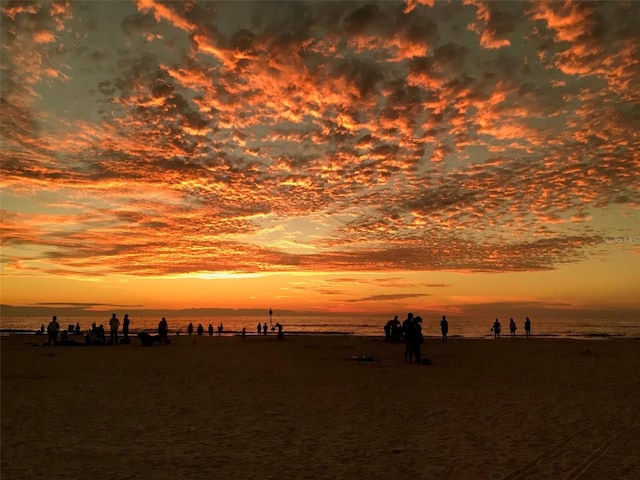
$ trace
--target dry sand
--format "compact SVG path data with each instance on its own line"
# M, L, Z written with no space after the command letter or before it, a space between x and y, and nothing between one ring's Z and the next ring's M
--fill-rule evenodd
M116 347L32 347L26 343L43 337L14 336L2 338L1 479L412 479L569 479L638 479L640 474L640 341L583 341L552 339L450 340L447 346L428 338L423 348L434 366L403 364L403 346L365 337L298 336L279 342L273 337L173 337L171 346L142 348L137 341ZM350 360L353 355L372 355L377 361L363 362Z

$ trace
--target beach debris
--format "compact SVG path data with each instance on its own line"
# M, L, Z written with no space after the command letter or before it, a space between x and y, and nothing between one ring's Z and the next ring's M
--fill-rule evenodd
M351 357L352 360L364 362L369 362L374 361L374 358L370 356L364 355L361 356L355 355Z

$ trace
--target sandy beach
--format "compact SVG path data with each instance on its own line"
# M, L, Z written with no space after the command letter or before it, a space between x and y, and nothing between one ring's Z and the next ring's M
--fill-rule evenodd
M493 339L489 340L452 339L444 345L434 338L426 339L422 355L433 359L432 367L403 363L403 346L365 337L337 336L291 336L280 342L273 337L172 337L172 346L141 348L139 341L115 347L45 347L28 345L44 338L14 335L1 338L1 395L1 479L356 479L571 479L636 479L640 470L640 340ZM373 356L374 362L355 361L354 356Z

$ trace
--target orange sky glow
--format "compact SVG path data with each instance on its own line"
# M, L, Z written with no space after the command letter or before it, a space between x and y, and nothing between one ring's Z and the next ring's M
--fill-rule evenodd
M640 316L640 36L640 2L509 2L420 0L369 2L52 1L14 2L2 0L0 304L25 307L67 304L85 309L269 308L318 312L418 312L484 316L510 308L552 316L570 310L598 316Z

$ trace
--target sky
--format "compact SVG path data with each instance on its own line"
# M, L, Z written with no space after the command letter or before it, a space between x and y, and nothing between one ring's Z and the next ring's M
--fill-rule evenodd
M409 1L227 2L138 0L29 2L1 1L1 304L26 307L65 306L87 309L267 308L324 312L382 312L492 316L496 312L529 312L533 315L640 316L640 35L640 2Z

